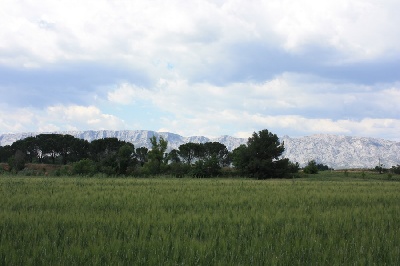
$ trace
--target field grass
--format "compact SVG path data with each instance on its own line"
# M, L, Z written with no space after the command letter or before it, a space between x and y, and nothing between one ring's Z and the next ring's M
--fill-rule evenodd
M170 178L128 179L85 178L67 177L63 178L35 177L0 177L0 265L262 265L373 265L400 265L400 182L370 179L362 179L325 174L325 178L317 177L289 180L213 179L176 179Z

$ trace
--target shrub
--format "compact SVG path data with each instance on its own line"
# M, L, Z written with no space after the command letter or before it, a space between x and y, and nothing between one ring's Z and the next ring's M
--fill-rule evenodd
M400 165L396 165L398 166L392 166L391 171L392 172L395 174L400 174Z
M95 162L89 159L84 159L77 162L72 165L72 172L73 174L82 175L93 176L96 172L96 166Z
M312 161L309 161L307 165L304 169L304 173L309 174L317 174L318 172L318 168L316 163L315 160L310 160Z

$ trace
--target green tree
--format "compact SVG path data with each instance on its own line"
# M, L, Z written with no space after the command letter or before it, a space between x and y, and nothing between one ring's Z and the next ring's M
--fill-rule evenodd
M105 138L103 139L94 140L90 144L90 158L98 164L100 172L104 173L108 175L116 175L120 173L120 170L126 171L125 166L121 169L119 164L120 162L118 156L119 156L120 148L125 145L132 145L133 150L133 145L124 141L121 141L116 138ZM124 152L121 151L121 154L123 154ZM122 162L122 166L125 162Z
M95 162L87 158L86 158L72 164L72 170L73 174L87 176L92 176L96 173L97 169L96 164Z
M126 174L127 168L133 164L134 162L134 156L133 158L134 150L134 145L130 143L126 143L120 147L117 155L118 173L119 174Z
M224 144L217 142L207 142L203 144L203 150L204 158L209 159L213 157L217 159L219 166L222 167L230 165L230 155L228 150Z
M9 145L5 145L7 146L0 146L0 162L6 163L13 154L13 150L11 146Z
M400 165L395 165L397 166L392 166L390 170L394 173L396 174L400 174Z
M285 158L280 158L284 150L284 143L281 144L278 137L265 129L256 133L255 131L253 134L248 140L247 145L241 145L233 151L233 163L235 167L239 169L241 173L258 179L277 178L282 178L288 176L290 169L289 164L289 160Z
M19 150L25 153L25 155L26 161L32 163L33 161L33 159L37 157L37 142L35 137L27 137L27 138L15 141L11 146L14 152L15 151Z
M79 139L76 138L71 135L65 134L67 135L62 135L60 136L58 141L60 142L58 146L62 162L65 166L69 161L74 161L82 159L87 157L88 153L88 150L89 146L87 141Z
M181 159L179 155L178 150L174 149L172 150L168 153L167 158L169 163L181 163Z
M41 134L36 137L37 139L37 143L40 149L41 153L42 159L46 157L51 159L51 163L55 164L55 159L59 156L61 149L61 135L57 134Z
M186 143L179 146L178 151L179 156L182 158L183 162L189 165L193 164L193 163L195 159L200 157L202 153L202 145L198 143L194 143L191 142L187 143Z
M332 169L327 165L325 165L321 163L317 164L318 171L326 171Z
M148 153L148 161L144 166L148 168L150 174L158 174L163 173L165 169L167 164L167 154L165 153L167 149L168 143L168 141L164 139L164 138L160 136L158 142L156 136L152 136L150 140L152 147L150 151Z
M215 155L210 156L210 157L202 159L196 161L192 169L192 175L199 178L204 177L209 177L216 176L220 174L221 167L219 163L219 161L216 155Z
M148 149L145 147L139 147L141 148L136 148L135 155L134 155L136 159L140 165L141 166L143 166L148 160Z
M25 168L25 153L19 150L17 150L13 156L9 158L8 164L9 164L10 169L15 171L17 172Z
M316 160L311 160L311 162L310 160L305 168L304 166L304 173L309 174L317 174L318 172L318 167L316 162L314 161Z

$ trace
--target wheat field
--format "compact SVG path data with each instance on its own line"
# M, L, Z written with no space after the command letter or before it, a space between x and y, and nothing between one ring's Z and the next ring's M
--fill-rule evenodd
M280 180L222 179L178 179L168 178L130 179L59 177L0 177L0 265L261 265L346 265L355 264L400 265L400 182L343 179L339 181L312 179Z

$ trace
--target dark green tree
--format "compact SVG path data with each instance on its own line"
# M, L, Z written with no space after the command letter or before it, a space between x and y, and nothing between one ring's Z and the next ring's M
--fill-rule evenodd
M400 174L400 165L397 164L396 166L392 166L390 170L392 170L390 171L396 174Z
M7 163L10 157L13 156L13 150L10 144L5 146L0 146L0 162Z
M318 172L318 168L317 164L315 160L312 160L308 162L307 166L305 166L303 170L305 172L303 173L310 174L317 174Z
M169 163L180 163L181 161L181 159L179 155L178 150L174 149L170 151L167 156L168 162Z
M165 170L167 163L167 156L166 152L168 144L168 142L164 138L160 136L158 140L158 142L156 136L152 136L150 140L152 147L150 151L148 153L148 162L144 165L148 170L150 174L159 174L165 171Z
M203 152L202 145L198 143L194 143L190 142L188 143L187 143L180 145L178 149L178 153L181 158L183 162L189 165L193 164L195 159L201 157Z
M325 165L321 163L320 163L318 164L317 165L318 171L324 171L331 170L331 168L327 165Z
M148 160L148 149L145 147L138 147L140 148L136 148L135 155L134 155L140 166L143 166Z
M88 153L88 145L86 141L82 140L76 138L71 135L65 134L67 135L62 135L58 138L59 144L58 143L59 152L62 162L65 166L69 161L73 161L82 159L83 155L79 156L80 153L82 153L82 149L86 147L86 156Z
M25 168L25 153L19 150L17 150L14 155L9 158L8 164L11 170L17 172Z
M217 142L207 142L203 144L203 155L205 159L211 159L212 157L216 158L220 167L222 167L230 165L230 155L228 150L224 144Z
M235 167L241 171L241 173L258 179L277 178L282 178L287 176L290 170L289 165L289 160L285 158L280 158L284 150L284 143L281 144L278 137L274 134L265 129L256 133L255 131L253 134L248 140L247 145L242 145L233 151L233 163Z
M133 165L135 161L134 158L134 145L130 143L126 143L120 147L117 155L118 173L119 174L126 174L127 169L128 167Z
M92 176L97 172L96 163L93 161L87 158L86 158L72 164L72 173L78 175L88 176Z
M27 137L27 138L15 141L11 146L14 152L18 150L19 150L25 153L25 155L26 161L32 163L34 158L38 157L37 156L37 150L38 150L36 138L34 137Z
M219 161L216 155L211 156L203 159L197 160L192 168L192 175L197 178L208 177L216 176L220 174L221 167L219 163Z
M36 135L37 143L38 147L40 148L42 159L46 157L50 158L52 164L53 163L54 165L56 158L60 155L61 147L61 141L62 135L56 134L41 134L37 136Z
M118 154L121 147L127 144L132 146L125 141L121 141L116 138L106 138L102 139L95 140L90 143L90 158L98 164L100 172L101 172L107 175L116 175L119 173L119 169Z

